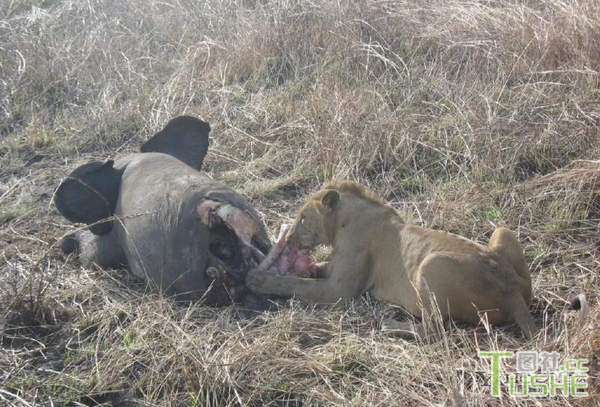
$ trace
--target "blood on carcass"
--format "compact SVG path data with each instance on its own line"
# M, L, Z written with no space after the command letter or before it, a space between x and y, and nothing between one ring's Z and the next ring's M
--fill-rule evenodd
M307 250L300 250L294 245L286 243L286 237L291 225L285 224L281 228L278 238L265 258L259 265L257 269L262 272L274 272L281 275L287 274L307 278L313 278L317 276L317 267L314 259Z
M315 278L317 269L314 258L306 250L300 250L294 245L285 243L285 246L281 254L274 264L274 266L280 274L290 274L298 277L311 278Z

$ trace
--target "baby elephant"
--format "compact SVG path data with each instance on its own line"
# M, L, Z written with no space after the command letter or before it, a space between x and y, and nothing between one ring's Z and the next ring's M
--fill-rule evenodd
M243 283L246 272L261 261L270 248L268 236L257 212L235 191L199 171L208 147L209 124L193 117L183 116L171 120L165 128L141 147L142 152L128 155L115 161L91 162L76 169L61 183L53 199L61 214L70 221L88 224L89 228L71 235L63 241L62 248L65 253L75 252L83 266L95 264L103 268L126 266L137 276L145 278L165 293L185 301L202 299L206 304L217 305L228 304L246 295Z

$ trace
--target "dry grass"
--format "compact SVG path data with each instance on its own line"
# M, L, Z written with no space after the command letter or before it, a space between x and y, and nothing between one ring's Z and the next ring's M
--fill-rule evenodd
M285 1L7 0L0 3L0 403L14 406L49 405L365 405L463 406L598 405L600 342L600 161L600 2L595 0L501 1ZM534 285L534 313L542 331L533 341L522 341L514 327L429 329L429 335L406 341L383 331L380 322L398 311L364 298L342 309L311 309L294 302L256 320L238 320L232 309L182 308L163 298L144 293L143 285L118 271L83 270L60 257L54 242L71 229L51 205L52 193L65 173L87 160L132 151L171 117L185 113L198 115L212 123L212 144L206 164L208 172L249 196L271 229L290 217L304 196L328 179L346 177L368 184L416 223L453 231L484 242L498 223L517 230L530 263ZM590 399L495 399L489 396L488 363L477 358L477 350L555 350L572 357L587 357L591 360ZM592 307L589 317L583 322L567 310L567 298L585 291Z

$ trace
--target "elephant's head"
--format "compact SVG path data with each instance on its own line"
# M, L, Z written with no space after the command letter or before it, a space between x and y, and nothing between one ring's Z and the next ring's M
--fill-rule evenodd
M163 129L141 146L141 152L158 152L170 155L184 162L194 168L200 170L205 156L208 150L209 142L208 136L210 131L210 125L202 120L189 116L179 116L169 121Z
M115 208L119 192L122 172L113 167L113 159L105 162L91 162L83 165L74 170L59 186L54 197L55 204L61 214L67 219L73 222L84 223L90 225L90 229L94 234L101 235L108 233L112 228L112 221L101 221L112 216Z

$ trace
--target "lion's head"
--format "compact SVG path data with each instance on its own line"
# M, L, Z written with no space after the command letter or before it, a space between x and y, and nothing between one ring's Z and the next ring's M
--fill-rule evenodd
M302 249L312 249L321 244L331 244L331 229L333 228L335 211L340 198L338 191L331 189L324 189L311 196L308 201L300 210L288 235L287 242L296 245Z

